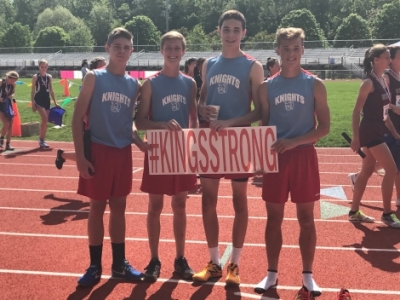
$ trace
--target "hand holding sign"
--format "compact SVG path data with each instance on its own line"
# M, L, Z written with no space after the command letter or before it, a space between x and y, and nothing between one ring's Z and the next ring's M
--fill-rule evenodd
M164 122L162 126L162 128L168 130L173 131L177 131L182 130L181 126L179 124L176 120L172 119L172 120L167 121L169 122Z

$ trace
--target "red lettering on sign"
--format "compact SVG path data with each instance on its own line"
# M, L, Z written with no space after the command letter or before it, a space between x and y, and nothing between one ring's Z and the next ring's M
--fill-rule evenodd
M275 150L270 149L269 154L268 151L265 151L266 155L266 159L267 165L269 171L276 171L277 167L277 159L276 161L277 156L274 151ZM268 148L268 144L271 143L271 146L275 141L275 136L273 130L270 128L268 128L265 133L265 146L267 150ZM272 158L272 162L270 162L270 158ZM271 141L269 141L269 138L271 138Z
M171 168L167 152L166 144L167 144L168 137L170 132L168 131L166 132L165 133L165 139L163 144L163 135L160 131L159 138L160 136L160 152L162 168L162 172L165 172L164 167L164 163L166 163L168 168L168 171L166 172L171 172Z
M172 170L172 172L175 173L175 159L174 152L175 154L174 147L174 132L172 131L169 132L170 136L170 147L169 151L170 155Z
M217 132L213 130L211 132L210 130L209 145L211 152L215 155L216 161L216 162L215 166L210 158L210 165L213 172L217 172L219 169L220 164L219 155L217 148L214 146L214 142L212 140L213 137L215 142L217 142L218 138Z
M158 153L159 145L157 139L157 135L155 132L151 132L151 137L152 142L151 147L151 153L148 160L151 161L151 165L149 161L149 168L151 167L153 173L158 171L158 166L157 162L159 159Z
M250 170L251 162L251 155L250 142L250 138L248 132L244 129L242 129L240 133L239 144L241 145L239 146L240 152L241 161L244 171L247 172ZM244 161L245 155L244 147L247 146L247 155L248 155L247 159L247 163Z
M198 166L198 162L197 151L192 151L191 150L192 147L190 145L190 140L193 139L193 144L196 144L196 137L194 132L193 131L189 131L187 137L187 148L188 158L189 168L192 173L195 173L197 170ZM191 161L192 154L195 159L195 163L196 164L192 165L192 159ZM191 151L191 153L189 152Z
M259 137L257 138L256 134L256 130L255 128L252 132L252 136L251 140L252 144L254 164L254 168L257 170L259 169L263 169L264 164L263 157L264 153L263 148L262 130L258 129ZM259 166L257 163L257 157L260 164ZM257 151L257 156L256 154Z
M177 171L181 171L181 165L183 168L183 170L186 174L186 153L184 140L185 140L184 132L182 131L176 131L175 134L176 157L176 161Z
M207 136L204 130L201 130L198 135L199 141L199 148L201 153L204 158L205 162L205 164L204 165L201 159L199 162L199 164L201 172L207 172L209 165L208 155L207 151L203 145L204 142L204 144L207 142ZM203 142L202 142L203 139L205 141Z
M218 135L221 137L222 141L222 153L221 153L223 160L223 171L226 172L226 157L225 152L226 154L225 143L225 137L227 136L227 132L226 130L222 130L218 132Z
M232 172L234 169L233 163L235 162L236 164L236 170L238 171L240 170L237 155L237 137L236 132L232 130L228 130L228 141L229 153L230 167ZM234 140L234 144L233 142Z

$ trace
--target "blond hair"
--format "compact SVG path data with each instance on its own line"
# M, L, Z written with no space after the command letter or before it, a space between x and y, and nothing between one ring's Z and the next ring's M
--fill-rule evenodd
M44 64L48 65L48 64L47 60L43 59L40 59L38 62L38 66L42 65L40 64Z
M15 71L10 71L6 73L6 77L10 78L11 79L17 79L19 78L19 74Z
M299 38L300 38L303 44L305 37L305 35L304 30L300 28L290 27L286 28L281 28L277 30L276 34L276 38L277 46L279 46L281 41L284 40L291 40Z
M184 51L186 47L186 41L183 35L177 31L173 30L164 34L161 38L161 49L163 49L163 47L166 42L166 41L175 39L183 41L182 42L182 46Z
M115 39L120 38L124 38L132 42L133 45L133 35L126 29L122 27L119 27L114 29L109 33L107 40L107 45L111 45Z

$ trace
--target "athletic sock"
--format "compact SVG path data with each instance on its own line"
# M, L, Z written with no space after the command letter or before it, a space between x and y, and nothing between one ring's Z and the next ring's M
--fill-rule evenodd
M218 245L217 247L209 248L209 252L211 260L213 263L218 265L219 266L220 266L219 249Z
M102 244L100 245L93 246L89 245L90 259L90 265L92 266L96 265L101 267L102 254L102 250L103 246Z
M233 264L239 265L240 255L241 257L242 248L237 248L233 247L231 258L231 263L235 263Z
M117 268L121 268L125 259L125 243L111 243L112 247L112 253L113 261L112 266Z
M320 287L317 285L312 276L312 272L310 271L303 271L302 275L303 279L303 284L307 289L308 291L313 292L320 292L322 291Z
M256 289L260 290L260 292L262 292L266 291L277 284L278 275L277 270L268 270L267 275L263 280L256 285Z

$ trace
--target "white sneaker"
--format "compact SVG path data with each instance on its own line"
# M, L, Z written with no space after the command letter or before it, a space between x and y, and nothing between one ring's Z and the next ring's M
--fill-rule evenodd
M394 213L392 213L392 214L388 216L383 216L382 214L381 220L383 223L389 226L396 228L400 228L400 221Z
M352 191L354 191L354 185L358 175L358 173L351 173L349 174L348 175L348 176L351 182Z
M375 219L371 217L366 215L360 210L358 210L355 214L351 215L349 215L349 221L354 222L374 223Z
M385 170L384 169L380 169L378 170L374 170L374 173L377 175L381 177L384 177L385 175Z

